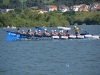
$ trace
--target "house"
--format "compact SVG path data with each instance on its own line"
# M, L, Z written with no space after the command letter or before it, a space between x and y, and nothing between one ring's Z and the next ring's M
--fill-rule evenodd
M91 4L90 7L91 12L92 11L96 11L97 9L96 8L100 5L98 4Z
M47 5L43 7L43 9L49 12L52 11L57 11L57 6L55 5Z
M71 10L75 11L79 11L79 8L82 6L78 5L73 5L75 6L71 6Z
M15 10L13 9L6 9L6 12L13 11Z
M89 9L89 5L84 4L80 4L81 7Z
M75 5L70 8L74 11L81 11L79 12L84 11L89 11L89 6L85 4L81 4L79 5Z
M100 11L100 5L98 5L96 9L98 11Z
M89 10L89 6L85 4L81 4L79 10L81 13L83 11L88 12Z
M42 14L43 14L47 12L46 10L40 9L35 11Z
M60 5L62 6L59 6L59 12L64 12L69 11L69 7L64 5Z
M83 7L79 8L79 11L82 12L82 11L89 12L89 9L87 8L81 8Z

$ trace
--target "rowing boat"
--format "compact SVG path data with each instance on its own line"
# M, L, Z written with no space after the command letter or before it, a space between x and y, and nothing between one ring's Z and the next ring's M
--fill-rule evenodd
M59 27L61 26L57 27L59 30L71 30L71 28L69 27Z
M47 28L45 27L35 27L37 31L38 30L47 30Z
M7 37L7 41L20 40L26 40L39 39L47 40L48 39L87 39L85 40L94 39L100 39L100 36L98 35L90 35L92 34L81 35L75 36L77 35L64 36L48 36L50 37L46 36L33 36L26 34L20 34L16 32L6 31Z
M16 29L16 27L12 26L13 27L8 26L3 28L4 29Z

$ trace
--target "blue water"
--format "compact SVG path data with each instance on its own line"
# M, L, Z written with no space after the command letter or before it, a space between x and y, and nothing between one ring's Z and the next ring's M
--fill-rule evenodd
M0 30L0 67L0 75L100 75L100 40L46 40L22 41L6 41L6 33L1 28ZM100 26L94 25L96 26L92 25L94 26L78 26L94 34L100 35ZM55 28L48 28L49 32L52 29L57 29ZM27 30L30 28L22 28L21 29ZM73 30L70 32L73 33Z

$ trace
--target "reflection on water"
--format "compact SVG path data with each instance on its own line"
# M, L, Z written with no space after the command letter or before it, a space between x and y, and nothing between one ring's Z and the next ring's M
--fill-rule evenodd
M0 34L1 32L0 39L0 75L19 75L17 74L24 75L99 75L100 73L100 40L47 40L29 41L14 41L8 42L7 43L6 38L4 33L5 32L0 29ZM96 29L91 29L89 26L91 33L93 30L95 34L99 34L100 36L100 31L97 25L97 29L95 26ZM99 30L99 32L95 31L98 30Z

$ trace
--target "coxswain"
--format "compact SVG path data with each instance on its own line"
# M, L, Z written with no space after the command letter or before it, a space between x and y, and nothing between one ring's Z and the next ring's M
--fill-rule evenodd
M74 26L75 35L79 35L79 30L83 30L79 28L75 26Z

